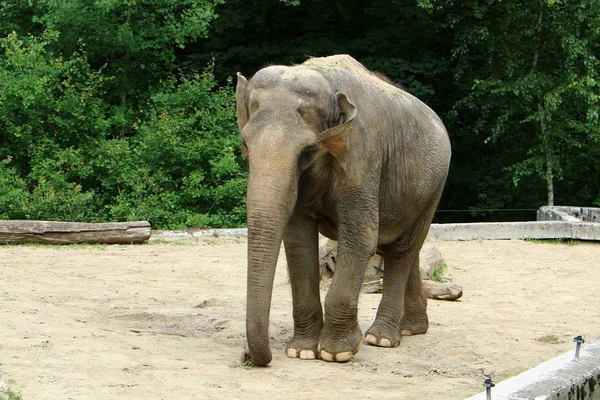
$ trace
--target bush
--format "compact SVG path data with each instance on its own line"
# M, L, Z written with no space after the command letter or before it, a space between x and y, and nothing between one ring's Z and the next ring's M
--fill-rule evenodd
M2 213L2 218L85 220L95 219L93 211L93 190L85 187L85 181L93 172L88 161L89 152L104 135L107 127L101 90L105 80L100 74L91 70L83 53L76 53L68 60L50 55L46 50L46 46L56 39L56 34L48 31L44 37L18 37L15 32L0 40L2 52L0 59L0 130L2 137L0 148L0 158L6 168L1 173L0 197L6 205Z
M14 219L18 218L101 222L148 219L155 228L181 228L192 226L231 227L243 225L245 218L244 198L247 174L240 157L235 111L235 98L231 82L219 89L211 70L184 77L173 76L165 80L141 109L122 109L113 107L103 101L104 88L109 79L89 67L83 46L68 59L55 57L47 51L47 45L56 39L56 34L48 32L42 37L20 37L14 33L0 40L3 52L0 56L0 183L0 219ZM134 124L126 129L135 134L128 136L121 135L125 114L137 116Z
M148 108L148 119L140 123L137 134L125 145L112 148L127 154L128 163L113 170L113 174L107 174L107 178L123 183L109 208L109 215L115 219L131 219L148 218L153 225L168 228L180 228L188 226L241 226L245 220L245 209L243 205L247 174L241 166L235 111L234 93L230 82L226 87L218 88L210 70L179 80L173 77L164 82L161 88L152 98ZM114 172L121 175L118 180L114 180ZM113 158L115 166L119 161Z
M27 190L26 182L21 178L15 169L10 167L11 157L0 161L0 219L24 219L27 208L29 194Z
M146 120L140 121L136 127L137 133L132 138L107 140L94 162L107 208L108 218L114 220L127 220L148 219L153 226L165 229L173 229L194 226L229 227L242 225L245 220L245 209L243 205L247 174L241 166L235 111L235 101L231 84L218 89L211 70L178 80L174 77L166 80L147 105Z

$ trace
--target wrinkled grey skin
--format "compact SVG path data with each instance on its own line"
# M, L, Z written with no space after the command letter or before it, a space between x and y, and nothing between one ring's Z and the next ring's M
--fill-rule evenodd
M247 194L248 225L247 330L248 348L244 356L258 366L271 362L268 329L274 273L282 239L285 247L293 298L294 335L287 347L288 357L347 362L360 348L363 337L357 321L357 303L367 261L378 248L384 252L385 267L383 296L374 323L366 332L365 342L384 347L398 347L402 333L418 334L427 332L426 298L422 295L418 264L419 254L445 183L451 154L449 140L442 122L432 110L413 96L379 79L351 57L343 55L311 59L298 67L272 66L259 70L249 82L239 73L236 93L238 122L243 141L243 151L249 158L249 178ZM318 232L338 242L337 270L323 306L320 302L318 260Z

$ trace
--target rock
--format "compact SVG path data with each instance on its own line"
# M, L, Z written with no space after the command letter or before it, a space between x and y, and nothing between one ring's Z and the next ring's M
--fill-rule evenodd
M372 281L368 282L365 282L362 287L362 292L367 293L382 293L383 291L383 279L380 279Z
M383 277L384 265L384 261L382 255L376 253L369 261L366 268L365 273L365 281L369 281L374 279L378 279Z
M321 236L319 242L319 255L320 275L322 280L332 278L335 270L335 257L337 249L337 242L333 241Z
M436 247L427 243L423 245L419 255L419 261L420 273L421 279L425 280L430 279L433 275L434 271L442 268L442 263L443 261L441 253Z
M320 271L321 279L325 279L332 278L335 270L335 259L337 252L337 242L323 237L322 236L319 242ZM381 278L383 275L383 259L381 255L375 254L369 261L365 273L365 281Z
M441 253L436 247L430 244L425 244L421 250L419 257L420 259L420 271L421 279L430 279L436 269L441 269L443 261ZM319 245L319 249L321 276L322 279L331 278L335 270L335 258L337 250L337 242L323 237L320 238ZM384 262L381 254L375 254L368 262L365 273L365 281L382 278L384 269Z
M426 243L421 250L419 255L420 265L420 274L423 284L423 290L428 298L440 300L455 300L463 296L462 287L456 284L445 282L436 282L430 280L436 270L443 269L443 259L440 251L433 245ZM370 293L381 293L383 285L382 280L384 268L384 262L381 254L377 253L369 261L366 268L363 288L363 292ZM324 280L332 278L335 272L335 268L337 249L337 242L320 236L319 245L320 267L321 279Z
M462 287L456 284L445 282L439 282L428 280L423 280L423 290L428 298L432 299L441 300L448 300L453 301L459 299L463 294Z
M6 382L1 379L0 380L0 400L9 400L9 389L7 384L6 383Z

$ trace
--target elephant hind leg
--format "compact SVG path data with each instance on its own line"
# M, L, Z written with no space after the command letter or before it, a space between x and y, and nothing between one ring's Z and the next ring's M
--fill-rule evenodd
M414 334L425 333L428 328L428 320L426 312L426 298L423 294L419 271L419 253L427 231L422 224L416 228L407 232L395 242L384 247L384 259L385 267L383 281L383 294L374 323L367 331L365 335L365 341L372 345L383 347L397 347L400 343L402 334Z
M401 323L401 334L405 336L421 334L425 334L428 329L428 318L426 310L427 304L427 298L424 294L422 288L422 283L419 269L417 264L417 268L412 268L410 271L404 298L404 314Z
M409 252L405 251L398 253L387 247L384 253L384 262L385 266L383 282L383 294L374 323L365 333L365 341L369 344L382 347L396 347L400 344L401 338L401 331L400 327L404 312L404 300L407 280L410 270L410 266L414 261Z

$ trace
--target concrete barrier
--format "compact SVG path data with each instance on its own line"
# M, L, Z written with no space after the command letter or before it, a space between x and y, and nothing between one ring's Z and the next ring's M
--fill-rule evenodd
M491 240L514 239L568 239L600 241L600 223L553 221L529 221L527 222L502 222L447 224L432 224L429 231L429 238L440 240ZM176 240L197 239L215 237L247 237L247 229L242 228L238 229L215 229L172 231L153 231L151 240Z
M525 238L538 239L570 239L600 241L600 223L553 221L529 221L525 222L501 222L479 223L441 224L432 224L429 231L429 238L440 240L478 240L527 239Z
M152 231L152 235L150 241L160 240L173 241L191 239L197 239L215 237L247 237L247 228L238 228L236 229L193 229L174 231L168 231L156 230Z
M583 343L578 361L574 361L575 350L568 352L544 362L533 368L520 374L496 384L491 390L491 399L496 400L523 400L527 399L544 400L559 400L563 399L574 400L600 400L600 337L588 343ZM466 400L486 400L486 391L482 392Z
M539 221L557 220L571 222L600 222L600 208L564 206L543 206L538 209L536 219Z

